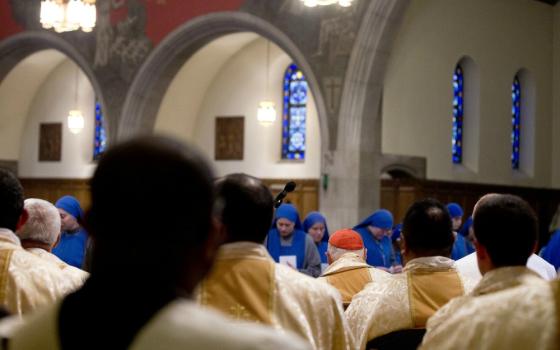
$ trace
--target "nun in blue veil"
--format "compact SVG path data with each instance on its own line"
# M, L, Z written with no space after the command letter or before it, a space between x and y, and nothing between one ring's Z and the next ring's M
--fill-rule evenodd
M326 219L321 213L317 212L310 212L307 216L303 222L303 230L309 235L310 235L317 247L320 256L321 262L321 271L324 271L328 265L327 258L326 254L328 246L329 234Z
M353 230L357 232L361 235L364 245L367 250L367 256L366 260L369 265L388 271L391 271L392 266L398 262L392 260L395 256L390 235L392 234L393 221L393 217L390 211L383 209L376 211L359 224L353 227Z
M272 258L277 262L291 267L303 273L313 277L320 277L321 269L321 261L318 250L312 238L304 232L297 210L292 204L282 204L276 210L273 224L265 240L264 244Z

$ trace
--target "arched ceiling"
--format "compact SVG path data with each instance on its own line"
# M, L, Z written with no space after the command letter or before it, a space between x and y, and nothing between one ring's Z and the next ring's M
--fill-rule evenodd
M17 160L19 156L20 140L30 106L36 93L45 80L52 71L68 57L57 50L49 49L36 52L28 56L16 65L0 83L0 125L0 160Z

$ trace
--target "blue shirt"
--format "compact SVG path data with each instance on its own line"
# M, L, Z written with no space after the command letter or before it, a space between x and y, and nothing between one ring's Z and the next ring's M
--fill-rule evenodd
M88 235L84 229L80 228L80 230L74 233L63 232L57 246L53 248L52 253L68 264L81 269L83 265Z
M543 248L541 255L543 259L544 259L554 266L557 271L560 267L560 228L553 233L547 246Z
M451 259L456 260L458 260L470 254L467 245L468 243L466 239L463 235L457 233L456 238L452 249L451 258Z
M376 240L366 227L355 229L361 236L364 243L364 247L367 249L367 253L366 262L370 265L376 267L380 267L391 268L394 258L392 243L391 239L387 236L383 236L381 240Z

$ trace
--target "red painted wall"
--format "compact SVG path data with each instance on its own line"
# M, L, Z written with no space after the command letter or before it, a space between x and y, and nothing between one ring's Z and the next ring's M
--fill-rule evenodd
M25 30L12 19L11 7L7 0L0 0L0 40Z
M146 6L147 19L146 34L155 46L169 33L185 22L195 17L213 12L226 11L234 11L239 9L244 0L141 0ZM0 0L0 40L25 30L13 20L11 14L11 9L8 0ZM113 10L111 14L111 23L115 24L127 17L127 7L126 6Z

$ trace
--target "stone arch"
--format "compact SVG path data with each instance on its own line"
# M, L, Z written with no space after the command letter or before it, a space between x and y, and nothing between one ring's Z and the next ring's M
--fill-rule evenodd
M106 105L101 86L98 81L89 63L79 51L69 43L60 37L52 33L45 31L29 31L14 35L0 42L0 84L7 75L21 60L34 53L42 50L53 49L62 53L77 64L88 78L101 105L105 109ZM109 138L111 133L110 123L105 123L106 132Z
M316 103L319 116L322 148L327 149L329 145L329 138L327 113L325 103L319 87L318 80L309 63L303 54L288 36L275 26L264 20L251 14L240 12L219 12L199 17L184 24L167 36L151 53L139 70L128 92L119 125L118 139L123 139L142 133L152 133L157 112L167 88L175 75L186 61L197 51L206 44L223 35L238 32L254 32L272 41L290 55L302 70L307 79Z
M364 14L351 54L344 82L339 114L336 150L326 156L325 171L331 180L330 189L322 194L321 208L329 215L329 220L340 227L351 226L380 206L380 177L383 158L381 154L381 108L383 83L391 48L402 19L410 0L371 0Z

